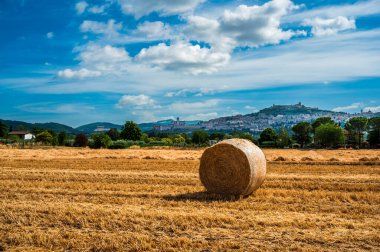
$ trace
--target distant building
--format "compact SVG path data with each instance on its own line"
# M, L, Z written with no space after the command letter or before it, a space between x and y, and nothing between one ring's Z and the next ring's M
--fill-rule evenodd
M12 131L8 134L11 135L15 135L20 137L21 139L26 140L33 140L35 137L35 135L28 131Z
M106 128L103 126L97 126L97 128L93 131L96 132L107 132L111 129L110 128Z
M153 130L156 131L162 131L169 132L181 130L194 130L202 128L202 124L200 121L196 123L190 124L186 123L186 121L181 121L179 117L177 117L175 121L171 121L170 123L164 123L166 124L161 123L157 123L153 125Z

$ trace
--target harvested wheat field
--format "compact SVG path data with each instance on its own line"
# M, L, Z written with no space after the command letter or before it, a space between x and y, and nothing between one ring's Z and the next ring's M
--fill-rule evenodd
M331 150L311 151L289 150L264 150L268 161L266 180L254 195L242 199L224 198L205 194L198 175L199 159L203 150L142 149L123 150L56 149L35 150L1 149L0 154L0 248L11 251L49 250L64 251L223 251L228 250L253 251L272 250L341 251L380 250L380 152L376 150Z

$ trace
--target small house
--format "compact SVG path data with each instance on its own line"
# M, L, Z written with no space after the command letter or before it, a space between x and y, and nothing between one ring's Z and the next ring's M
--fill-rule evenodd
M25 140L33 140L35 137L35 135L28 131L13 131L8 134L10 135L15 135L20 137L20 139Z

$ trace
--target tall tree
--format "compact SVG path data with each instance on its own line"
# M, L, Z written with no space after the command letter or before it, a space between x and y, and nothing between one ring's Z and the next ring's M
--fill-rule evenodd
M267 128L263 130L260 135L259 142L261 143L269 141L271 142L275 142L277 138L277 135L274 129L272 128Z
M1 138L5 137L8 132L8 126L2 121L0 121L0 137L3 137Z
M77 147L86 147L88 144L88 139L86 135L82 133L78 134L77 134L74 141L74 146Z
M320 125L325 124L335 124L335 122L330 118L332 117L321 117L317 118L312 124L313 132L314 134L317 127L318 128Z
M58 138L57 134L54 130L48 129L50 130L46 130L52 135L53 138L51 144L54 146L58 145Z
M132 121L127 121L123 127L123 128L120 135L122 139L136 141L140 140L141 136L142 136L142 132L138 125Z
M292 127L292 131L294 132L293 136L294 140L298 142L301 146L303 148L306 144L311 142L311 140L312 126L307 122L301 122L296 125Z
M67 137L67 135L65 131L61 131L58 135L58 145L63 146L65 141Z
M206 131L202 130L197 130L192 133L192 142L195 144L206 144L209 139L209 135Z
M181 134L184 139L185 139L185 143L187 144L191 144L192 139L191 138L189 134L187 133L183 133Z
M324 147L333 147L339 144L344 143L344 135L343 130L339 127L333 124L329 123L325 124L322 124L318 127L316 128L315 133L315 138L316 142L317 142Z
M44 131L44 129L39 127L33 127L32 131L31 132L32 134L37 135L42 132Z
M216 140L220 141L218 140L222 140L224 139L225 133L221 132L212 132L210 135L210 140Z
M369 143L373 146L379 145L380 143L380 117L374 117L370 119L369 118L368 124L369 132L368 139Z
M277 146L282 148L286 146L289 146L291 142L290 139L288 132L286 128L282 127L278 135L276 143Z
M107 133L108 136L114 141L119 140L120 138L120 132L115 128L111 128Z
M364 117L353 117L355 118L351 118L347 123L345 127L348 132L353 136L356 142L359 146L361 145L362 141L363 132L367 129L368 121L368 119Z

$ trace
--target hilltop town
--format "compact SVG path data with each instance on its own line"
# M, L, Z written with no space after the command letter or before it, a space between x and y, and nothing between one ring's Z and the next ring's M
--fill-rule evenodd
M263 109L255 113L216 118L208 121L191 121L191 122L177 120L167 120L159 122L153 125L153 130L160 132L176 132L191 131L199 129L202 129L210 131L235 131L233 130L250 132L255 134L259 133L265 129L270 127L276 129L283 127L290 128L296 124L303 121L310 122L320 117L330 117L335 121L344 125L346 121L353 117L365 117L369 118L380 115L378 113L374 113L370 111L357 113L353 114L341 112L337 112L326 110L322 110L318 108L308 107L299 102L299 103L292 105L276 105L274 103L271 107Z

